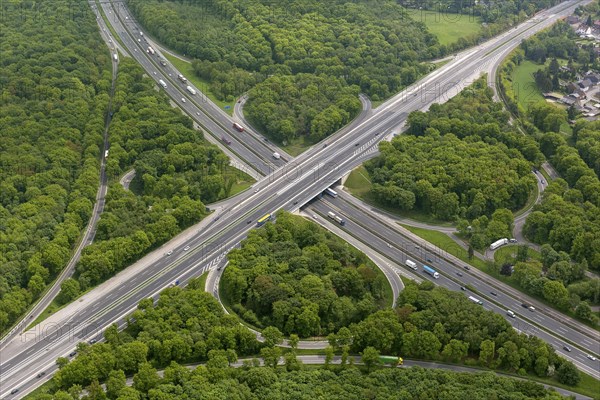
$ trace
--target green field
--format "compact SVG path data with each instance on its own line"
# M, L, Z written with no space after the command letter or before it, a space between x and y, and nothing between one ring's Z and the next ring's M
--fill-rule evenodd
M515 257L517 253L518 245L507 245L502 247L495 251L494 255L494 259L497 263L503 260L508 256L511 257ZM541 261L541 254L537 251L531 248L529 248L528 252L528 256L530 260L534 260Z
M475 18L469 15L445 13L436 11L430 11L414 9L408 9L406 13L414 20L419 21L424 23L429 31L436 36L441 44L446 45L456 42L458 39L478 34L481 29L481 23L480 18Z
M512 79L517 103L527 111L529 104L545 100L541 92L537 86L533 74L539 69L544 68L544 65L539 64L526 60L513 70Z

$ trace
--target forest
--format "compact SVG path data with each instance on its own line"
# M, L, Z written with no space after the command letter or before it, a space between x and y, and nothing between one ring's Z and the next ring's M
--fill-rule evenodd
M107 176L115 181L110 187L106 197L105 210L99 221L94 243L84 249L82 256L76 267L76 282L70 280L65 283L63 301L76 297L80 290L84 290L101 282L132 263L148 252L166 242L182 230L201 220L206 214L205 205L227 197L231 188L237 177L228 166L229 160L218 148L204 140L202 132L193 129L191 120L177 109L171 107L162 91L157 93L154 82L145 76L142 69L132 60L126 58L120 62L114 104L114 112L109 132L110 140L110 153L107 166ZM137 175L131 185L132 191L125 190L115 179L133 166Z
M0 333L8 328L45 289L66 264L71 252L91 214L99 181L99 162L110 87L110 55L100 38L94 16L86 2L75 4L65 0L38 3L33 7L18 2L2 2L0 6L2 39L0 43L0 67L2 74L0 81Z
M394 138L390 143L381 142L379 156L364 164L373 183L372 193L379 202L401 210L415 209L442 220L457 221L467 221L472 228L469 234L472 245L476 248L483 248L498 238L509 236L513 218L511 212L523 207L536 184L536 179L531 173L531 164L541 162L543 156L534 140L520 134L508 124L508 114L502 110L502 104L493 102L491 89L487 88L483 78L443 105L433 104L428 112L412 112L408 118L408 129L406 134Z
M325 2L302 0L274 2L261 0L239 1L218 0L199 3L172 1L144 1L128 0L127 4L143 26L164 44L196 60L193 64L196 74L208 82L211 90L220 99L230 101L246 92L250 93L245 115L272 138L280 142L306 137L313 142L329 135L353 118L360 109L357 94L362 91L376 101L386 99L431 69L424 61L444 55L447 51L423 25L408 18L401 7L387 0L347 2L338 0Z
M251 231L247 239L243 241L240 249L233 249L228 255L229 265L225 270L220 284L224 300L231 305L232 309L247 322L259 327L274 326L286 335L296 334L302 337L326 335L352 323L363 319L392 301L384 297L386 289L389 285L385 277L364 253L358 251L339 238L312 222L285 212L279 212L275 223L269 223L262 228Z
M577 72L600 68L592 47L585 44L578 46L577 37L570 26L562 21L526 40L507 59L501 68L500 78L501 84L500 88L512 113L518 116L525 131L538 142L540 150L560 175L558 179L553 180L544 191L541 203L535 205L523 228L523 234L528 240L541 245L542 262L527 260L518 255L514 259L514 273L512 277L526 292L540 297L562 310L574 312L577 317L595 326L598 324L598 317L589 306L600 304L600 279L585 277L585 270L600 271L600 188L598 158L600 146L599 124L580 118L573 107L566 109L544 102L532 103L526 111L518 103L519 90L510 79L514 70L524 59L539 63L541 67L535 74L535 84L542 90L564 90L560 83L573 81ZM586 10L580 8L576 11L581 15L589 12L598 13L598 7L593 2ZM559 68L559 60L566 61L567 70ZM568 134L563 128L570 119L572 122ZM500 273L509 273L502 268L507 265L505 260Z
M329 398L370 398L369 392L388 393L408 399L421 395L427 398L452 398L463 392L476 398L561 398L546 391L536 383L499 377L488 372L466 374L437 370L424 370L418 367L407 369L378 369L377 354L401 355L405 357L445 361L524 373L528 370L572 386L579 382L579 373L573 364L558 357L553 348L537 338L517 333L503 317L468 301L461 293L451 292L427 282L418 285L409 282L399 298L400 307L376 312L363 321L330 335L323 367L306 369L297 357L298 335L290 335L291 348L284 353L278 345L283 335L273 326L262 331L266 342L259 343L253 333L239 323L237 317L225 314L216 299L204 291L201 279L193 279L186 288L174 287L163 290L156 305L150 298L141 301L128 320L127 327L120 333L114 325L104 332L105 342L93 344L79 343L77 357L73 359L61 358L57 360L59 371L33 400L55 399L66 400L79 398L85 389L89 399L192 398L221 399L225 393L246 399L304 398L304 394ZM267 367L258 369L257 360L244 362L241 368L229 368L241 357L260 355ZM365 367L359 369L354 366L352 354L361 353ZM180 364L201 362L205 364L191 371ZM331 365L335 352L342 352L341 365ZM284 368L274 368L280 356L284 361ZM133 376L133 384L126 387L126 376ZM165 370L163 378L156 374L161 369Z
M556 354L553 347L535 336L529 336L525 333L517 333L503 316L484 309L479 305L468 300L462 293L450 291L426 281L418 285L410 280L398 298L398 307L394 310L382 310L371 315L362 321L329 336L330 345L336 350L357 352L371 346L384 354L400 354L405 357L421 359L439 360L470 365L479 365L494 369L508 370L522 374L533 373L541 377L553 377L562 383L574 385L580 380L579 372L571 362L561 358Z

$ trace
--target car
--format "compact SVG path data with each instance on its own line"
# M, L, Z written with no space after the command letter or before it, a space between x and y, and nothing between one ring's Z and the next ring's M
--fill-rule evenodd
M594 361L598 360L596 358L596 357L590 354L587 354L586 357L591 360Z
M195 113L197 114L195 115L200 116L200 113L198 112Z
M254 190L254 193L256 193L260 190L258 188Z
M186 100L187 99L183 98L181 99L183 103L186 103Z
M357 147L361 144L358 142L356 144L355 142L355 147Z
M465 287L461 286L460 288L462 291L466 291Z
M523 303L520 305L524 308L529 308L529 305L527 303Z
M74 351L70 353L69 356L70 357L74 357L77 353L78 352Z
M190 248L189 244L188 246L185 246L183 250L186 251L188 251Z
M167 252L166 255L167 256L168 256L172 255L173 251L171 250Z
M533 306L529 306L528 309L533 312L534 310L535 312L535 308Z
M464 266L463 268L468 271L471 269L467 266Z
M497 296L497 293L493 291L489 293L493 296Z
M313 214L313 218L316 219L317 219L317 215L315 214Z
M508 240L510 241L508 242L513 243L517 243L517 239L513 238L512 238Z
M542 184L546 184L546 183L543 179L541 182Z
M430 262L431 264L432 260L432 259L428 257L426 258L427 262Z
M247 224L251 224L252 222L252 220L248 220L247 223Z
M217 269L219 272L222 268L222 266L219 266Z
M328 145L326 142L323 146L323 148L326 148Z
M464 275L460 272L455 273L460 277L461 277Z
M293 202L294 205L297 205L298 203L297 199L296 201Z
M155 74L153 75L157 75L157 72L156 71L152 72Z
M387 243L388 248L391 248L393 246L389 243Z
M572 350L569 346L565 345L564 344L563 348L565 351L569 352L573 351Z
M16 394L19 390L20 389L16 388L12 390L11 390L10 394L13 395L11 394Z
M415 245L415 249L419 250L420 248L420 246L419 245Z
M507 316L508 315L513 318L516 318L516 316L514 312L510 310L507 310L506 314L507 312Z
M129 19L127 15L126 18L127 21Z
M45 372L40 372L39 374L38 372L37 378L41 378L41 377L45 376Z
M92 345L96 343L98 341L95 339L91 339L89 342L90 345Z

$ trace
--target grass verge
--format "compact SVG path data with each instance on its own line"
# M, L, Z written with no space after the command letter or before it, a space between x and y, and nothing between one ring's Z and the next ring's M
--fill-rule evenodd
M517 253L518 245L507 245L502 247L495 251L494 256L494 260L499 263L507 257L515 258ZM537 251L529 247L528 252L528 256L529 260L541 261L541 254Z
M178 70L196 87L213 102L220 108L230 115L232 115L235 101L225 102L217 99L210 89L210 85L208 81L203 80L196 75L193 69L191 62L185 61L166 52L163 52L164 57L168 59L173 65ZM198 102L202 103L202 99Z
M525 213L534 206L540 193L539 194L539 189L537 184L536 184L533 189L530 193L526 203L525 204L522 208L513 213L513 215L515 218Z
M467 250L462 247L446 234L437 231L400 224L402 226L413 233L441 249L446 253L450 254L475 267L484 271L488 269L486 262L478 257L474 257L469 261Z

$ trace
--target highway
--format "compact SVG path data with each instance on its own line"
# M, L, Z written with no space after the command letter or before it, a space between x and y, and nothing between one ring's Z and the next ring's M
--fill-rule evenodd
M522 37L549 25L558 18L572 11L576 2L570 1L565 11L563 4L538 15L534 21L524 23L511 32L511 38L499 37L476 48L460 53L454 60L380 106L359 124L344 135L337 135L329 140L327 147L316 146L290 163L271 172L236 205L223 210L219 218L205 222L202 228L187 242L174 245L172 256L160 256L160 250L148 256L156 259L141 272L124 271L84 296L78 301L66 307L39 326L6 344L0 359L0 397L6 397L12 388L20 387L19 397L41 383L35 377L39 371L52 371L56 357L69 355L78 342L98 337L103 328L116 321L121 322L123 317L134 309L139 300L155 295L169 283L195 276L221 260L255 226L257 218L280 209L294 211L312 199L350 170L375 153L377 143L385 137L390 137L404 121L409 112L427 108L432 102L443 102L457 93L471 82L491 63L497 61L498 53L519 44ZM182 94L181 89L168 85L167 93L176 99ZM196 109L187 101L185 111L194 113ZM145 57L140 57L145 68L154 68L144 61ZM187 252L183 250L185 244L193 248ZM224 127L215 124L217 132ZM261 158L250 152L257 159Z
M405 261L409 259L417 262L419 268L416 272L405 266L406 270L416 273L423 278L454 291L460 291L463 286L466 297L472 295L484 302L483 307L496 312L503 316L513 327L526 334L538 336L553 346L561 355L577 364L582 370L592 375L598 371L598 361L593 361L587 358L588 352L597 354L598 342L563 323L543 314L539 306L534 312L522 307L522 301L504 288L504 284L484 275L460 260L449 262L445 259L448 254L441 254L435 246L416 243L400 232L400 228L394 229L376 220L373 215L338 198L324 196L321 200L313 202L309 208L313 214L317 214L317 218L326 218L329 211L341 216L346 222L342 229L346 231L381 254L384 254L399 265L405 265ZM424 264L432 267L442 275L438 280L423 271ZM510 309L516 314L518 318L511 318L505 312ZM574 346L573 342L590 350L583 351ZM567 353L562 349L565 344L573 350ZM563 341L559 336L568 337L568 342ZM546 329L539 329L542 325Z

